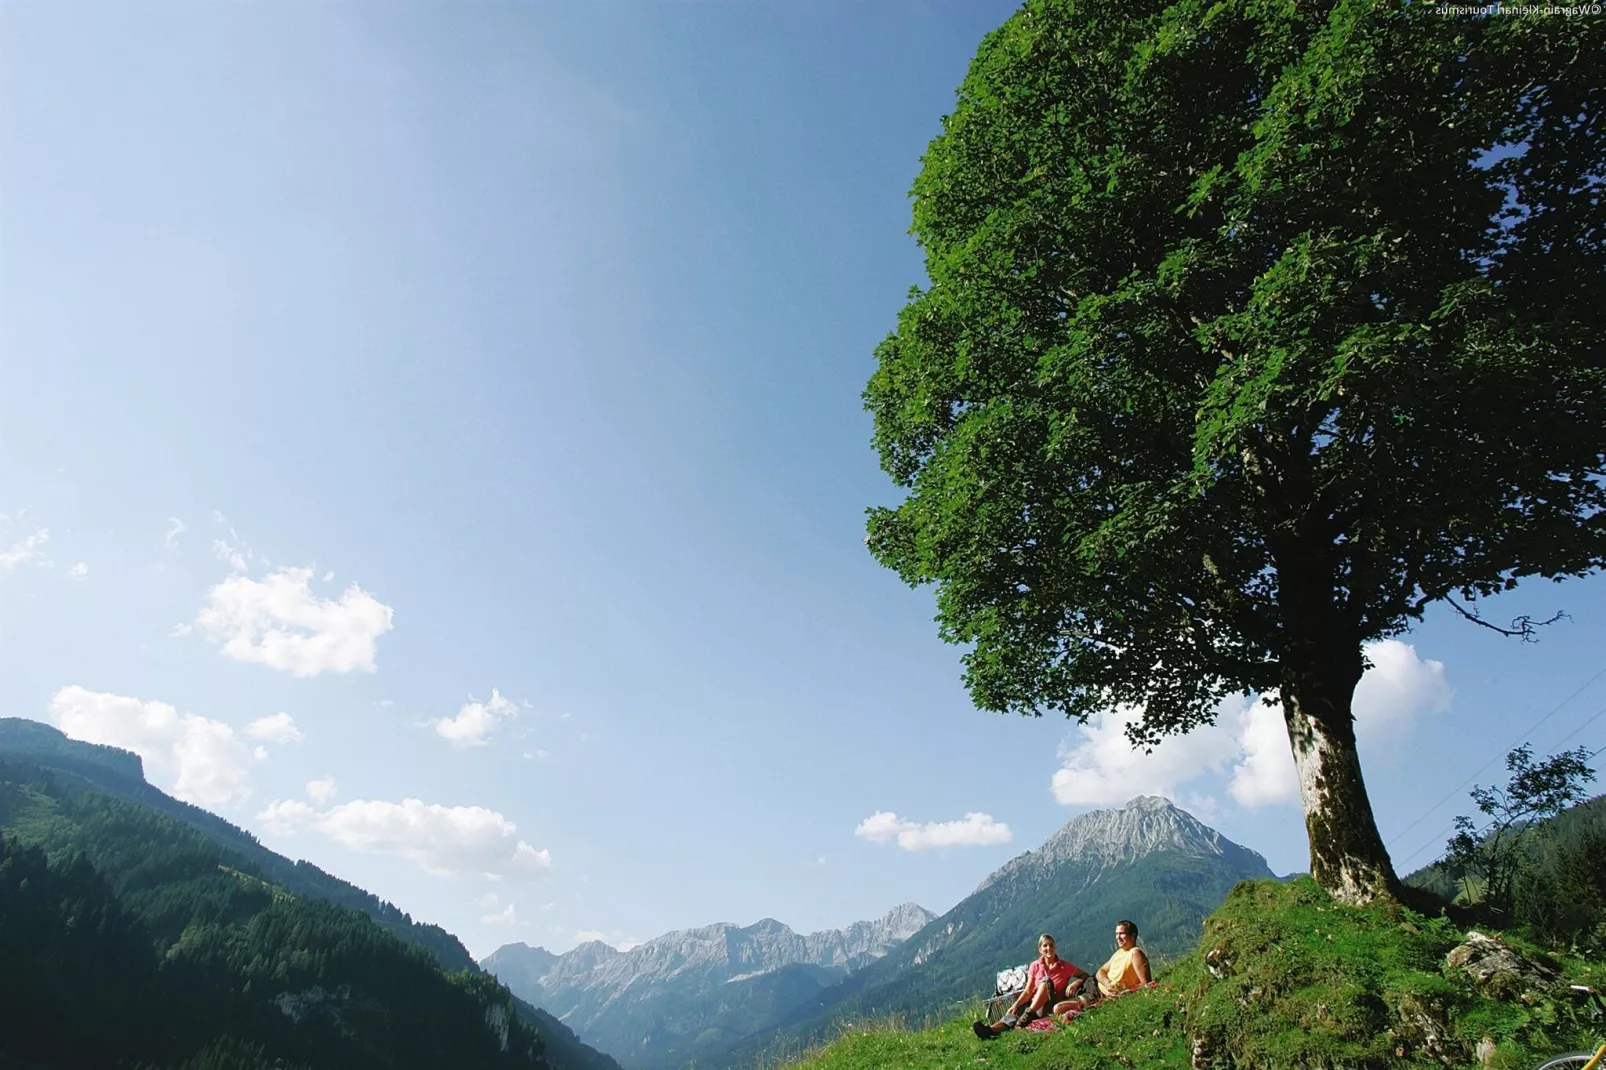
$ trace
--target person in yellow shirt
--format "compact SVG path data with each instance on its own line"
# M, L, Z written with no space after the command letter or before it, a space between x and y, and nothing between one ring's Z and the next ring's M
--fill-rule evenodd
M1149 964L1145 952L1137 946L1138 930L1133 922L1124 919L1116 923L1115 930L1117 949L1095 975L1100 996L1106 997L1138 988L1149 983L1151 979Z
M1053 1012L1057 1014L1082 1010L1101 999L1139 988L1150 983L1151 977L1150 968L1145 952L1137 946L1138 930L1132 921L1124 919L1116 923L1115 932L1117 949L1095 975L1096 993L1085 989L1079 998L1066 1000L1053 1006Z

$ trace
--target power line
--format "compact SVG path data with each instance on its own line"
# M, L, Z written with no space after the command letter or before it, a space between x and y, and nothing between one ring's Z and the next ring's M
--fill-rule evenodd
M1508 752L1519 744L1597 680L1606 675L1606 665L1598 671L1503 749L1502 753ZM1501 756L1497 754L1415 820L1393 836L1384 846L1391 845L1461 791Z
M1407 863L1438 842L1449 832L1454 830L1456 826L1452 824L1410 854L1405 856L1397 865L1397 870L1403 871Z
M1397 865L1399 869L1403 870L1406 864L1426 850L1433 846L1437 843L1441 841L1446 834L1454 830L1456 826L1453 824L1443 829L1443 830L1414 851L1409 854L1404 856ZM1604 714L1606 714L1606 707L1603 707L1570 733L1555 745L1556 747L1560 747L1560 745L1577 734ZM1586 761L1591 760L1606 751L1606 746L1598 748L1587 756ZM1487 769L1487 764L1483 767ZM1473 776L1477 776L1476 772ZM1431 809L1428 813L1432 813ZM1483 770L1479 770L1480 773ZM1573 693L1576 695L1577 692ZM1598 676L1602 674L1597 674Z
M1571 732L1556 743L1554 747L1559 749L1562 745L1575 736L1585 728L1606 713L1606 706L1598 710L1589 718Z

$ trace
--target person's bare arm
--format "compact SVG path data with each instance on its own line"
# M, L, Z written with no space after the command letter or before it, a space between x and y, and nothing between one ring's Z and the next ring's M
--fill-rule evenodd
M1150 967L1145 952L1140 949L1135 949L1132 958L1133 966L1141 983L1146 984L1151 982Z

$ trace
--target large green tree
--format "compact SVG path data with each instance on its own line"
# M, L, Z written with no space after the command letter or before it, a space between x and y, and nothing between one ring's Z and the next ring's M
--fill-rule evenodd
M1249 691L1279 698L1298 772L1316 880L1357 902L1398 889L1361 777L1350 706L1368 641L1400 633L1439 600L1480 621L1477 601L1531 576L1579 576L1606 565L1606 370L1603 359L1606 18L1457 17L1423 2L1033 0L985 39L914 185L914 232L925 252L929 286L912 292L865 394L884 468L908 493L899 507L870 510L869 547L910 584L936 583L942 637L965 645L966 685L981 708L1085 717L1113 706L1142 707L1129 733L1140 746L1211 721L1223 696Z

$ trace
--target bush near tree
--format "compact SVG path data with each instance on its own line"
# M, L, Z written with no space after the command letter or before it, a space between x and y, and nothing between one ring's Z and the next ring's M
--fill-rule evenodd
M1461 899L1478 903L1491 918L1510 924L1518 879L1534 870L1535 839L1548 835L1543 822L1585 797L1585 785L1596 776L1587 763L1591 754L1583 747L1534 762L1530 745L1524 744L1506 754L1506 766L1511 775L1505 787L1474 786L1471 796L1487 821L1482 825L1462 814L1455 819L1457 832L1447 844L1446 864L1461 872Z

